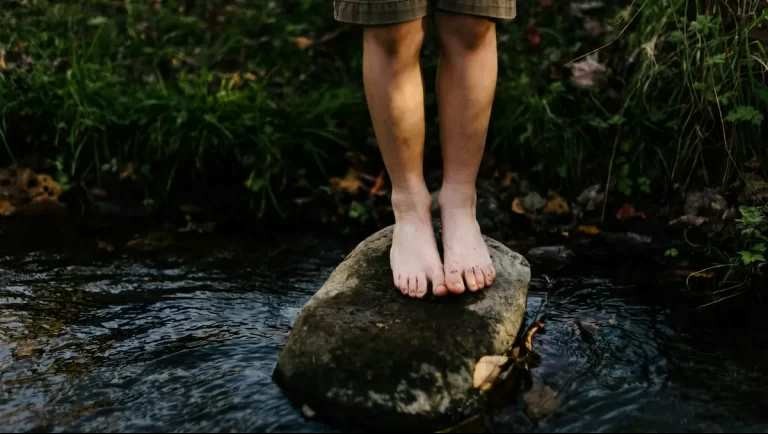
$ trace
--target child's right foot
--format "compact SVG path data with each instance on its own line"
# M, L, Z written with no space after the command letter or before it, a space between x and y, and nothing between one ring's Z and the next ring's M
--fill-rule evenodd
M431 198L426 188L424 190L416 194L393 193L392 203L396 221L390 253L390 259L394 282L395 286L405 295L415 298L423 298L427 293L430 285L434 294L441 297L448 293L444 280L444 273L435 238L431 217Z

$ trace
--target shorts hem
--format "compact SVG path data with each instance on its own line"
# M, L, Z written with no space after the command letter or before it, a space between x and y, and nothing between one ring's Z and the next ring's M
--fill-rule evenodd
M517 10L515 1L509 4L487 5L482 4L465 2L458 0L444 1L438 2L437 9L441 11L486 17L501 20L514 20L517 16Z
M395 0L373 3L350 0L334 0L334 18L338 21L344 23L364 25L370 26L377 25L395 24L407 22L419 19L425 17L429 14L428 4L428 0Z

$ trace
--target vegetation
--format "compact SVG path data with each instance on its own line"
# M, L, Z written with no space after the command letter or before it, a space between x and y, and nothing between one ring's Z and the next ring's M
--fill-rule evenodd
M328 209L327 219L375 220L386 189L362 94L358 29L333 23L327 2L305 0L250 2L243 0L120 0L7 0L0 13L0 167L16 164L51 173L66 190L131 188L132 196L154 210L172 209L205 187L222 186L258 216L301 217L308 210ZM596 2L538 0L521 4L520 20L500 27L501 76L489 143L488 173L515 174L541 191L552 190L572 197L589 185L602 184L615 204L683 201L687 191L712 187L741 196L743 230L733 255L744 268L765 262L765 230L756 223L765 211L762 199L745 193L754 179L764 183L767 159L765 115L768 111L768 10L761 0L619 0ZM433 40L424 59L429 81L436 68ZM434 96L428 97L428 114L435 116ZM438 139L431 127L430 146Z

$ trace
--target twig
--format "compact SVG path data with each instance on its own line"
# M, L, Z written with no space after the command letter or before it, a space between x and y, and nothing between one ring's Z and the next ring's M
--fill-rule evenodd
M614 142L610 161L609 166L607 178L605 186L605 195L602 209L601 218L601 223L605 223L606 214L611 180L618 146L619 141L621 136L622 129L619 125Z
M744 290L732 295L720 298L704 305L697 307L698 311L714 305L717 304L721 303L730 299L735 298L744 294L748 291Z
M714 266L710 267L690 273L686 278L686 286L689 290L690 288L690 280L692 276L696 275L700 275L709 271L722 268L730 268L734 266L730 264L721 264Z
M620 40L624 35L631 25L639 15L647 3L645 1L637 11L630 19L624 27L614 39L600 47L599 47L573 59L566 63L565 66L568 66L574 63L592 55L607 48ZM629 6L630 9L634 7L638 0L634 0Z
M721 105L719 97L717 90L717 86L713 84L713 90L715 95L722 131L725 149L728 155L730 163L732 163L736 171L739 178L743 180L743 176L738 164L733 156L732 152L729 146L727 136L725 124L725 120L723 116ZM728 174L728 170L726 169L723 174L722 186L725 186L727 179Z

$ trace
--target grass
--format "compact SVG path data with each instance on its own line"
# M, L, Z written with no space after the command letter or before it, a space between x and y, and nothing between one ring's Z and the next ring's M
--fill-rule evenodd
M110 179L129 177L143 187L147 202L162 207L175 195L201 184L238 185L257 214L282 210L289 213L292 199L325 190L331 176L342 176L350 165L363 165L368 173L379 173L382 166L374 147L369 144L370 129L360 81L360 43L357 30L333 24L327 3L305 0L257 3L237 0L139 2L128 0L8 0L0 12L4 25L0 30L0 165L17 163L50 168L66 186L99 185ZM518 22L501 26L501 75L489 143L492 168L519 171L538 185L569 193L595 183L607 184L613 195L669 198L671 193L708 185L724 186L738 180L743 165L751 161L766 162L764 115L768 110L766 33L768 14L759 0L617 0L585 9L577 2L532 2ZM595 73L595 84L585 87L574 81L572 67L587 52L605 71ZM429 113L434 113L434 98L429 98ZM429 60L426 69L434 72L434 60Z

